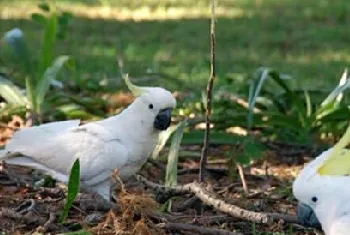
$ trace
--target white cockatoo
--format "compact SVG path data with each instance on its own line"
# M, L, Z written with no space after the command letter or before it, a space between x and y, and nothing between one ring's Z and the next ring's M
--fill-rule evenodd
M79 158L80 162L81 174L80 178L82 187L102 195L105 199L110 200L111 173L116 169L121 179L126 179L140 169L152 152L158 141L158 137L161 131L165 130L170 126L172 109L176 107L176 100L168 90L158 87L139 87L132 84L126 75L124 79L128 87L136 97L132 104L119 114L100 121L92 122L79 126L81 120L60 121L22 129L15 133L10 141L0 153L0 160L4 160L8 164L20 165L43 171L59 181L67 183L71 168L75 160ZM10 156L15 152L22 154L24 156Z
M326 235L346 235L350 234L350 178L349 174L350 164L350 151L345 148L349 142L350 132L350 128L348 128L345 134L335 146L322 153L314 160L306 165L297 177L293 184L293 194L299 202L299 216L302 221L312 218L312 212L314 212Z

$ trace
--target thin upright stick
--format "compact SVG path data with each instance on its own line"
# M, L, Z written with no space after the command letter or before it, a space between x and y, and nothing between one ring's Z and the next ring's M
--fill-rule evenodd
M211 49L210 53L211 57L211 71L207 86L207 94L206 113L205 115L206 127L203 146L201 156L200 164L199 181L202 182L204 181L204 176L205 174L207 161L209 145L210 127L210 118L212 110L212 93L214 82L216 76L215 59L215 0L211 0L211 23L210 27Z

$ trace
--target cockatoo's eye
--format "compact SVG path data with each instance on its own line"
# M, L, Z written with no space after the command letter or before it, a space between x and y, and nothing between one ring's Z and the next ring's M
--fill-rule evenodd
M153 104L149 104L148 108L149 106L149 109L153 109Z
M314 196L311 198L312 202L316 203L318 200L319 199L315 196Z

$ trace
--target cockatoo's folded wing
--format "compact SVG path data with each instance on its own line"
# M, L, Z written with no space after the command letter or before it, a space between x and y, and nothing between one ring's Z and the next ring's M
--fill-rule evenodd
M14 133L10 142L6 146L5 150L12 152L20 152L24 149L26 149L31 145L38 142L43 141L42 145L49 139L62 134L70 130L79 126L81 120L72 120L68 121L62 121L49 123L38 126L29 127L23 128L18 131Z
M25 134L21 134L22 130L18 132L18 137L11 141L10 149L6 148L5 150L9 150L13 152L19 152L26 157L16 157L4 159L7 163L32 167L36 169L42 170L52 175L61 175L68 176L74 161L78 158L80 159L81 173L81 178L82 182L88 185L98 183L105 180L110 175L105 173L124 165L128 157L128 153L125 147L119 140L114 138L105 127L97 124L89 124L59 131L54 128L30 131L31 127L25 130ZM34 128L40 129L40 126Z

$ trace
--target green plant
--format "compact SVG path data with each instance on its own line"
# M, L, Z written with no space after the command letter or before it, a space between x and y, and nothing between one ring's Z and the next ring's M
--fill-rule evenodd
M51 10L48 4L40 4L39 7L43 13L36 13L32 14L32 19L44 25L44 31L40 50L41 52L37 61L32 58L33 53L29 48L20 29L16 28L6 33L2 40L8 43L12 49L18 61L20 66L19 70L21 79L10 78L15 82L11 82L9 78L2 76L0 82L0 96L4 98L7 103L28 108L35 119L41 121L43 115L48 107L45 101L46 96L49 90L51 85L62 88L63 84L56 79L58 75L66 64L69 68L73 68L74 64L73 60L67 55L59 56L55 58L55 50L57 38L63 38L67 30L67 25L71 15L65 12L59 14L55 9ZM25 87L25 92L20 91L20 87Z
M68 184L68 190L67 199L65 203L63 211L60 218L60 222L64 222L64 221L68 215L68 213L75 199L79 192L80 182L80 163L79 159L76 159L74 163L70 172Z
M266 133L274 135L276 139L295 140L299 142L310 142L313 135L319 136L323 133L336 133L344 127L348 123L350 111L344 100L345 96L344 91L350 87L350 80L345 69L337 87L328 93L303 89L302 90L292 89L285 79L282 78L280 74L273 70L268 68L260 68L252 81L251 92L255 95L249 96L248 128L257 127L263 128ZM262 86L268 78L274 82L278 89L271 90L267 87ZM259 111L257 112L253 111L256 107ZM321 96L326 97L320 100Z
M221 96L219 100L216 100L213 122L216 127L222 129L232 126L239 126L247 129L248 133L257 131L263 137L274 140L303 143L311 143L314 139L318 139L321 135L328 134L336 136L340 133L349 121L350 111L346 101L347 97L345 91L350 87L350 80L348 77L347 70L344 71L338 85L332 90L308 89L301 89L295 88L295 80L288 76L283 75L272 69L268 68L260 68L250 77L248 86L243 86L235 93L224 92L229 94L229 98Z
M182 121L176 126L176 130L173 136L171 143L168 157L168 161L166 169L165 184L165 186L169 186L169 187L177 185L178 161L179 152L181 141L183 137L183 135L184 129L186 125L186 121ZM172 204L171 199L166 203L167 210L171 212L171 208Z

